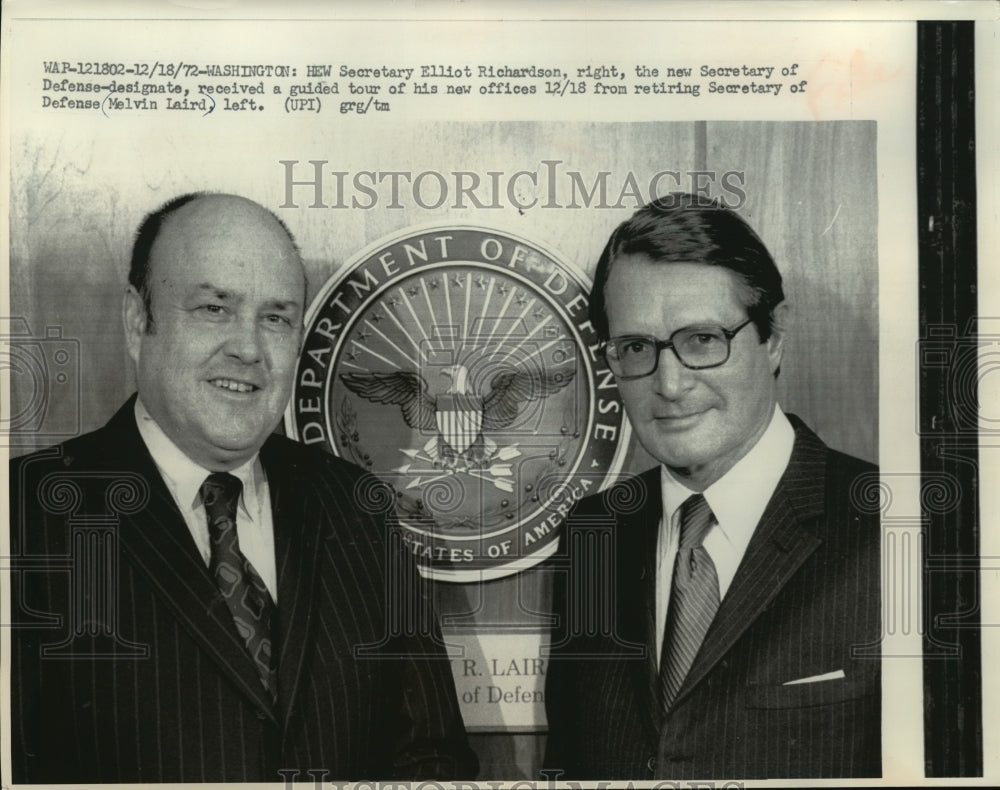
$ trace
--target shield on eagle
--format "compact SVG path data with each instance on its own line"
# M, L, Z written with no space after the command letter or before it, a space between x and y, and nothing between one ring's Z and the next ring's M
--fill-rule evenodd
M456 453L464 453L473 443L481 432L483 416L481 399L468 394L442 394L437 397L436 420L439 433Z

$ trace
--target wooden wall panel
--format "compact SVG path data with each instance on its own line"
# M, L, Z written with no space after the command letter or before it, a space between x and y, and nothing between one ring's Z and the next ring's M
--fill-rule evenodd
M877 249L878 207L874 122L833 122L825 123L711 123L707 125L707 169L743 170L747 202L742 212L768 246L784 278L786 298L792 310L786 355L779 381L781 406L803 418L832 446L871 461L878 459L878 272Z

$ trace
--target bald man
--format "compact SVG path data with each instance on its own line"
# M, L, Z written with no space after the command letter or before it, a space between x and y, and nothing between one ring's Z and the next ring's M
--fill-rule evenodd
M147 217L138 230L122 309L128 352L134 363L138 392L98 431L11 462L11 534L15 563L11 730L14 782L207 782L470 777L475 773L428 589L387 532L377 482L343 460L272 434L289 399L301 339L306 283L299 252L288 230L272 213L243 197L194 193L175 199Z

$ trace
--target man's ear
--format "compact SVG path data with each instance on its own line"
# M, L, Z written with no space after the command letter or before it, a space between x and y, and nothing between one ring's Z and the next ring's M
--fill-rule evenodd
M783 302L776 306L773 312L772 329L771 334L767 342L771 370L774 374L780 367L784 349L784 344L790 312L787 302Z
M128 285L123 296L122 314L128 352L134 363L138 364L140 350L143 336L146 335L148 318L144 302L141 296L133 286Z

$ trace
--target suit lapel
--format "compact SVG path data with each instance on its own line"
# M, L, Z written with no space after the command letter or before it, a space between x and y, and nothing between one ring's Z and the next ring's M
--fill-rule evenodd
M277 632L279 703L286 726L291 717L308 654L312 646L312 615L315 607L317 572L321 535L320 523L325 516L308 470L281 456L273 439L261 450L261 457L268 480L275 537L276 566L278 570L278 625Z
M679 702L729 651L735 643L772 603L789 580L821 543L820 528L824 511L826 448L814 434L796 420L796 438L789 464L763 514L735 576L710 628L692 667L675 701Z
M126 468L142 477L148 484L148 503L136 512L120 516L118 531L121 549L144 574L174 617L209 656L247 697L265 714L272 716L270 701L252 661L237 633L232 617L196 547L184 520L142 440L134 421L134 396L104 428L107 435L106 452L101 463L110 469Z
M644 660L631 660L626 662L647 735L654 744L658 738L660 715L658 673L656 657L656 555L658 528L662 509L659 472L658 467L643 473L637 478L643 486L643 505L634 513L620 514L617 519L617 527L619 603L618 616L624 640L646 646Z

